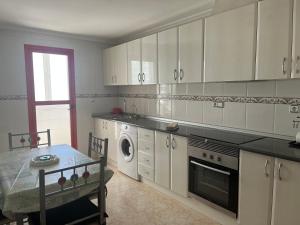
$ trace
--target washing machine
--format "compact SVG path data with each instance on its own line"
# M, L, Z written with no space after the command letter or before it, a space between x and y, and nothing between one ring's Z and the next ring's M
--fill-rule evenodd
M120 130L120 134L118 144L118 158L117 160L118 170L128 176L134 179L139 180L138 169L138 151L137 147L138 137L138 132L136 127L127 125L128 124L121 124Z

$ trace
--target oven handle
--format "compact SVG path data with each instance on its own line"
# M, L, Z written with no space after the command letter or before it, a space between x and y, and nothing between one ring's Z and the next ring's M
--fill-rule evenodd
M196 162L192 160L189 162L195 165L197 165L204 168L220 173L226 175L230 176L231 174L230 172L226 171L225 171L211 167L200 163Z

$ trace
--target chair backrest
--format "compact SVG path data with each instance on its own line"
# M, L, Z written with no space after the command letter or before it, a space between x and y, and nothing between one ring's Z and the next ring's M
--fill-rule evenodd
M8 133L9 145L9 149L10 151L18 149L31 148L33 148L41 146L50 146L51 144L51 140L50 129L45 130L47 131L41 131L34 133L20 133L16 134Z
M96 137L92 135L92 132L90 132L89 135L89 140L88 155L89 157L93 157L92 156L93 151L97 156L103 156L105 161L105 166L107 166L108 148L108 139L103 139Z
M65 192L69 193L79 188L84 188L84 187L93 185L98 188L98 205L99 213L92 216L100 216L100 221L105 221L104 214L105 216L105 179L104 158L100 156L100 160L60 169L51 171L45 172L45 170L39 170L39 177L40 217L40 225L46 225L47 198L64 198L60 195ZM53 176L57 175L57 180L58 188L51 191L47 191L46 183L47 177L51 177L53 180ZM72 225L81 222L90 217L82 218L77 221L72 221ZM89 167L91 170L91 166L94 166L94 171L97 176L92 177L92 173L89 171ZM67 180L66 174L66 173L71 176ZM99 168L99 174L97 169L95 172L95 168ZM77 174L81 171L81 174Z

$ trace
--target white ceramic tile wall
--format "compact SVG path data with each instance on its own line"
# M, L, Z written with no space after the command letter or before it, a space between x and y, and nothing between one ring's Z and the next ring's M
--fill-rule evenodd
M247 103L225 102L224 108L217 108L213 107L213 102L207 102L188 100L175 100L163 99L159 100L153 99L147 99L148 103L148 112L144 113L147 115L157 116L192 122L249 130L289 136L294 136L299 129L293 127L293 120L298 120L299 113L289 113L289 105L281 105L258 103ZM204 83L184 84L162 85L155 85L149 86L151 94L174 95L220 96L253 97L296 97L300 98L300 80L289 80L285 81L267 81L245 82L217 83ZM145 86L141 87L134 87L145 90ZM135 93L140 93L140 91L135 91ZM131 87L126 88L131 89Z

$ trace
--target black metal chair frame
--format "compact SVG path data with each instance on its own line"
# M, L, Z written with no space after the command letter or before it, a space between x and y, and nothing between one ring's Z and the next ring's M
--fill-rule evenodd
M105 163L105 167L107 166L108 148L108 139L103 139L96 137L92 135L92 132L90 132L89 135L89 139L88 156L91 157L92 157L92 152L94 152L97 156L101 156L104 157Z
M34 133L20 133L16 134L8 133L9 145L9 150L12 151L17 149L32 148L38 147L41 146L51 146L51 138L50 129L45 130L47 131L41 131ZM40 139L39 135L42 134L47 134L47 142L43 143L39 143ZM19 146L13 146L13 138L15 138L16 137L20 137L20 141L21 145ZM28 137L26 141L25 137Z
M104 167L105 161L104 157L100 157L99 161L92 162L70 167L51 171L47 172L44 170L40 170L39 173L40 200L40 225L46 225L46 209L47 211L46 200L47 198L55 196L64 192L68 192L89 185L94 185L98 184L97 194L98 198L98 206L99 212L84 218L79 219L76 221L74 221L70 224L76 224L95 217L99 216L99 221L101 225L106 224L105 211L106 204L105 203L105 174ZM59 179L65 179L64 175L64 171L73 171L73 176L79 176L76 173L76 169L80 168L84 168L84 170L88 175L88 166L96 165L99 164L99 180L89 182L88 177L84 177L84 182L81 184L77 184L75 180L71 180L73 183L73 185L64 188L64 183L60 185L60 190L48 193L46 192L45 181L46 177L51 174L60 173L61 175Z

